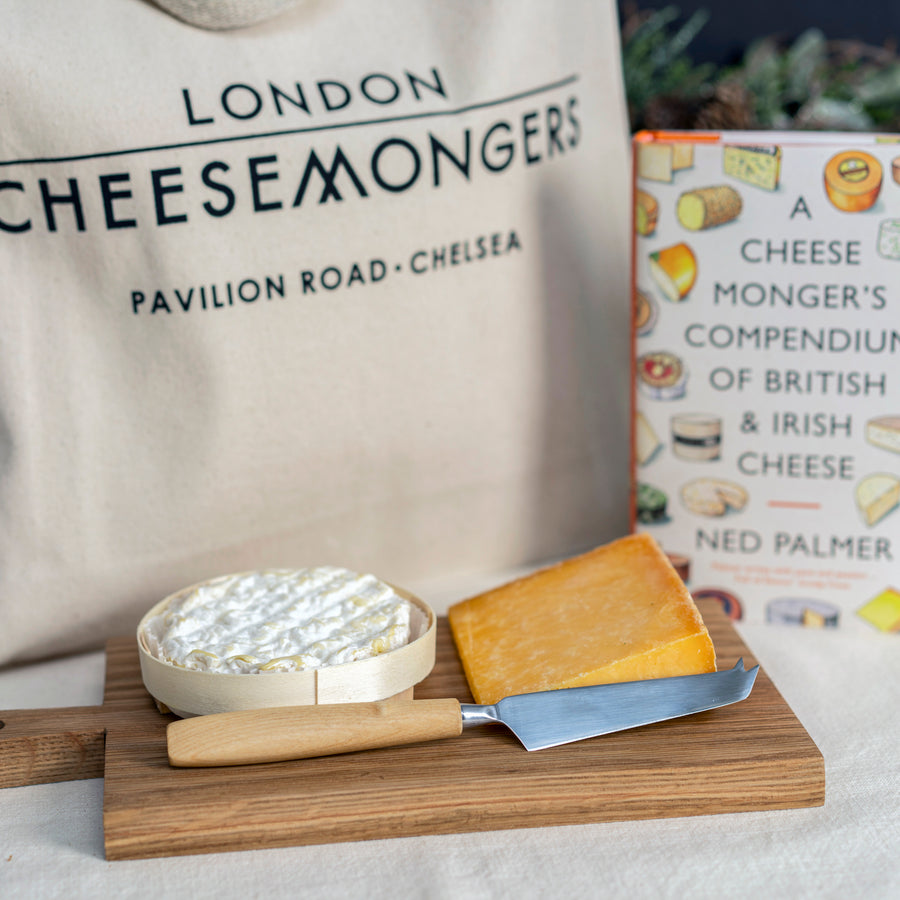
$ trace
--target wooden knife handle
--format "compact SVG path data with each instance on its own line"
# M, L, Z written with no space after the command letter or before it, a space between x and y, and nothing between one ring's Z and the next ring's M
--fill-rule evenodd
M225 766L307 758L458 736L462 730L460 704L455 698L443 699L336 704L272 708L215 714L173 721L167 727L169 764L180 767Z

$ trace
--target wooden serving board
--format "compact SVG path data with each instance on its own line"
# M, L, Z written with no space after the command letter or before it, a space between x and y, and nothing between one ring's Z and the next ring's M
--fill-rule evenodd
M167 764L165 728L171 717L160 715L142 684L134 639L121 637L108 643L105 697L102 707L0 712L0 787L104 775L104 828L107 859L129 859L408 836L815 806L824 804L824 762L819 750L763 671L749 698L737 705L529 754L501 725L467 731L460 737L438 742L292 762L210 769L174 769ZM449 697L472 700L445 620L439 620L436 668L416 689L417 698ZM756 662L715 600L697 603L715 643L720 668L729 668L742 656L748 666Z

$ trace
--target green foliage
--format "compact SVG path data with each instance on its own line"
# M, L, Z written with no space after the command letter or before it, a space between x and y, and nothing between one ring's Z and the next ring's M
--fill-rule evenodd
M739 65L723 69L712 64L695 65L687 53L689 46L709 19L707 11L694 12L682 25L679 7L671 5L657 11L633 13L623 24L623 72L633 127L644 127L643 114L652 103L682 104L712 96L720 86L738 86L743 90L733 95L746 98L748 116L756 128L867 131L900 131L900 61L893 52L850 41L830 41L822 31L811 27L787 45L773 37L762 38L748 46Z
M631 32L623 36L623 67L626 95L631 109L637 114L646 107L650 101L659 96L676 96L685 98L694 97L716 72L716 66L712 63L695 66L685 51L709 19L708 12L699 10L677 28L670 27L681 15L678 6L668 6L643 16Z

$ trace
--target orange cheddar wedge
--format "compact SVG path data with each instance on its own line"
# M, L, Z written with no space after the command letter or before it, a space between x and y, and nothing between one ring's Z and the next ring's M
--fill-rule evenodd
M714 646L691 596L654 538L636 533L449 607L448 620L475 702L489 705L509 695L560 688L703 673L716 670Z

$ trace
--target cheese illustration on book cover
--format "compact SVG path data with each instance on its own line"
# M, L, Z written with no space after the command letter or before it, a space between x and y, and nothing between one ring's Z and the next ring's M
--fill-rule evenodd
M672 449L674 454L683 459L693 461L711 461L719 459L721 455L722 431L722 421L720 417L702 413L684 413L671 417L671 427Z
M879 230L877 240L877 252L883 259L900 260L900 219L892 219L882 221L879 226Z
M688 374L682 360L676 355L666 351L656 351L644 355L638 361L638 377L642 391L651 398L657 400L669 401L678 399L685 395Z
M637 190L635 198L635 207L634 214L635 228L638 234L644 236L649 236L653 234L657 225L659 210L658 202L654 196L642 190Z
M662 443L652 426L642 412L638 412L635 421L635 446L636 458L638 465L645 466L649 464L662 449Z
M649 254L650 274L666 299L674 303L681 302L688 296L697 278L697 260L690 246L682 242Z
M889 586L879 593L857 610L857 615L879 630L885 632L900 632L900 591Z
M866 523L870 527L877 524L896 508L900 502L900 478L891 474L880 473L867 476L856 486L856 501Z
M718 185L709 187L698 188L682 193L677 202L676 213L678 220L683 227L692 231L699 231L720 226L733 221L740 215L743 205L741 195L733 188L727 185Z
M693 167L694 149L692 144L684 142L677 143L648 143L639 145L637 154L638 162L638 177L661 182L672 182L676 172Z
M776 190L779 185L781 170L782 149L777 146L725 146L723 153L723 169L725 174L750 185L770 191Z
M865 428L865 436L867 441L874 446L896 453L900 453L900 416L893 415L873 418L867 421Z
M638 337L644 337L652 333L658 314L658 306L651 295L641 290L636 290L635 295L634 324Z
M804 627L809 628L832 628L839 626L840 616L840 610L833 604L814 599L798 598L780 598L772 601L767 605L767 620L772 624Z
M668 521L668 498L665 492L654 486L646 483L640 483L637 487L635 504L637 520L644 524L658 524Z
M685 484L681 490L682 501L688 510L698 515L710 517L719 517L742 511L749 501L749 495L746 489L740 485L727 480L714 478L700 478Z
M718 602L727 616L734 621L740 621L743 617L743 607L738 597L733 593L720 588L708 587L703 587L692 590L692 595L695 600L715 599Z
M830 202L839 210L852 213L865 211L871 208L878 198L882 184L882 168L877 159L869 153L854 150L838 153L829 160L824 171L824 179L826 194Z

